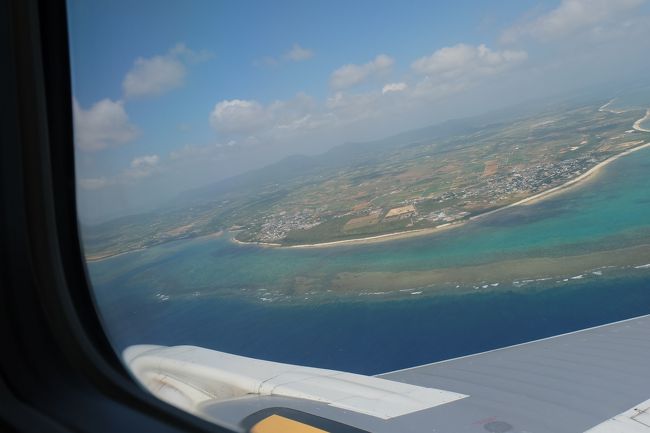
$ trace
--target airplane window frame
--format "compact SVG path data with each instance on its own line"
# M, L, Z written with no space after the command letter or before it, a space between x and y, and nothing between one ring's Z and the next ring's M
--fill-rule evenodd
M0 59L3 64L1 89L4 97L2 122L0 160L2 182L0 192L4 206L0 218L3 266L1 277L0 327L6 351L0 362L0 425L17 431L171 431L228 432L235 431L198 418L159 400L142 389L131 377L110 344L103 330L92 298L79 238L76 205L70 64L65 0L0 0Z

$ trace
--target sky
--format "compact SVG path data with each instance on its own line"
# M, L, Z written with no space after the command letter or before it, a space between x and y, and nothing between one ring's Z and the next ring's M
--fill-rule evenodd
M650 77L650 58L646 41L650 39L650 0L530 0L433 2L429 1L226 1L106 1L68 0L79 212L82 222L92 223L157 207L185 191L272 163L292 154L317 154L341 143L367 141L456 118L478 114L536 98L568 92L591 85L625 86Z

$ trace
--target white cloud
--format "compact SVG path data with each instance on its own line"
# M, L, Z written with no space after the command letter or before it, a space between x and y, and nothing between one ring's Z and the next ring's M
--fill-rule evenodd
M421 58L412 63L412 68L415 72L425 75L435 75L450 78L457 78L464 75L483 75L499 72L527 58L527 53L522 50L500 50L494 51L482 44L478 46L473 46L465 44L458 44L453 46L441 48L430 55Z
M122 101L113 101L109 99L104 99L96 103L89 110L84 110L74 98L73 107L75 138L75 142L78 148L85 151L96 151L126 143L134 139L138 133L137 128L129 120Z
M387 71L394 64L394 59L384 54L380 54L373 60L367 63L360 65L351 64L345 65L334 71L331 75L330 80L330 84L333 89L340 90L354 86L363 82L372 76Z
M264 108L259 102L252 100L243 100L236 99L232 100L225 100L216 104L209 117L210 123L217 131L224 133L250 133L258 130L266 124L267 120L267 115Z
M123 88L124 92L127 97L147 96L158 95L181 86L184 82L184 78L186 74L185 66L176 58L165 56L156 56L147 59L143 58L136 59L133 68L127 74L123 82Z
M184 44L182 43L178 43L169 50L169 55L175 56L181 59L187 63L197 63L205 61L213 57L213 55L210 51L206 50L202 50L196 51L189 48Z
M299 92L294 98L283 101L276 101L266 106L254 100L226 100L218 102L210 115L210 122L214 129L223 134L236 134L241 135L258 133L269 133L275 130L294 130L310 128L320 123L316 114L318 110L316 102L310 96ZM240 141L241 145L246 141Z
M170 49L168 53L147 58L141 58L136 59L132 68L126 75L122 83L124 94L128 98L160 95L183 85L187 71L185 63L203 61L211 56L207 51L196 52L189 49L183 44L178 44Z
M160 160L159 156L154 154L155 155L145 155L134 158L131 162L131 168L139 169L156 166Z
M129 168L122 173L123 180L129 180L138 179L150 176L158 170L160 159L158 155L154 154L152 155L146 155L135 157L131 162Z
M310 58L314 55L313 51L302 47L295 42L291 49L285 55L285 57L293 61L301 61L306 60Z
M501 42L506 43L513 43L525 36L530 36L536 39L544 41L562 38L589 28L594 28L601 24L618 19L620 15L643 4L646 0L562 0L559 6L547 13L542 15L531 21L521 23L505 30L501 36Z
M312 50L305 48L295 42L292 47L284 55L276 57L272 56L264 56L253 61L253 66L260 67L273 68L277 67L286 61L299 62L307 60L313 57L314 53Z
M401 92L407 89L407 84L403 82L399 82L397 83L390 83L383 86L382 90L382 94L385 94L395 92Z
M279 130L290 131L294 131L310 129L320 124L318 103L311 97L304 93L299 93L289 100L281 101L276 101L269 105L266 110L269 122L271 127Z
M483 82L490 77L498 76L526 60L528 56L524 50L492 50L483 44L476 46L461 43L456 45L439 49L429 56L422 57L413 62L411 66L412 70L424 77L414 85L410 95L415 98L423 98L427 100L436 100L465 91Z
M292 99L263 104L255 100L231 99L218 102L209 116L211 126L225 139L236 138L238 147L258 143L281 146L287 143L299 143L302 138L316 135L329 136L336 131L361 130L363 125L367 126L379 119L397 115L403 117L432 102L466 90L480 82L483 77L504 71L527 58L526 52L519 50L492 50L484 45L474 46L459 44L452 47L446 47L415 61L412 66L413 73L407 74L402 81L389 82L373 90L354 92L350 88L388 71L395 61L383 53L368 63L356 65L346 65L333 72L329 80L333 91L325 101L319 102L305 94L298 94ZM172 156L178 158L184 153L191 154L211 151L211 148L189 148Z
M354 91L349 88L389 70L394 63L394 59L382 54L366 64L344 66L332 73L330 81L333 91L324 102L319 102L305 94L298 94L294 98L263 104L255 100L232 99L219 101L209 115L210 123L223 139L236 139L238 147L262 143L266 146L282 146L288 143L299 143L304 137L329 136L338 131L362 130L378 120L398 116L402 119L431 103L465 91L485 80L487 76L494 76L527 59L526 51L519 50L493 50L483 45L475 46L459 44L455 46L443 48L412 63L412 70L417 73L409 73L400 81L388 82L373 90L363 91ZM211 148L187 148L186 153L209 152ZM307 146L316 141L312 139Z
M375 92L351 93L337 92L326 100L326 105L329 111L336 120L337 125L348 124L363 119L374 117L386 107L380 101L381 95L376 90Z
M294 131L310 129L320 125L321 122L312 115L311 114L307 114L299 118L290 120L289 122L279 124L275 126L278 130Z

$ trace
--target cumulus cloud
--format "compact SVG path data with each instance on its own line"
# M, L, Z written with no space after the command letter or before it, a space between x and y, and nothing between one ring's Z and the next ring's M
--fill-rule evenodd
M301 61L306 60L310 58L314 55L313 51L302 47L298 43L294 43L291 49L285 55L286 58L293 61Z
M147 155L141 156L134 158L131 162L131 167L137 169L156 166L160 160L159 156L154 154L155 155Z
M479 82L481 77L494 74L503 71L527 58L526 52L519 50L492 50L484 45L474 46L459 44L452 47L443 48L414 62L411 69L417 74L410 74L402 81L390 82L377 89L354 93L350 88L386 71L393 65L394 60L386 55L380 55L366 64L346 65L336 70L331 76L330 83L334 91L322 104L305 94L299 94L290 100L277 101L265 105L255 100L224 100L217 103L209 116L210 124L224 137L234 136L241 146L244 136L250 142L252 136L265 143L283 143L302 134L343 128L362 121L405 112L423 104L466 90ZM389 98L382 97L389 94L394 95Z
M109 99L104 99L96 103L88 110L83 109L75 98L73 104L73 109L75 136L75 143L79 149L90 152L127 143L135 138L138 133L137 128L130 122L122 101L113 101Z
M263 127L266 123L266 113L263 106L258 102L254 100L245 100L236 99L232 100L225 100L216 104L209 117L210 123L217 131L225 133L251 133L256 131Z
M331 114L337 125L341 125L353 123L363 119L375 117L386 107L381 101L381 94L376 91L371 92L351 93L337 92L326 100L326 107Z
M354 86L363 82L372 76L387 71L394 64L394 59L384 54L380 54L373 60L367 63L361 65L351 64L345 65L336 70L331 74L330 81L331 87L336 90L342 90Z
M316 101L308 95L303 93L299 93L294 97L287 100L278 100L265 106L254 100L226 100L218 102L210 115L210 122L214 129L223 134L248 135L259 132L263 134L279 130L289 131L312 128L320 123ZM251 136L245 141L240 140L240 144L246 142L250 142Z
M304 93L299 93L289 100L281 101L276 101L269 105L266 110L267 114L267 119L272 123L272 127L277 129L290 131L295 130L312 128L320 122L318 113L319 111L317 102L310 96Z
M437 75L445 77L457 77L468 74L474 75L495 73L503 70L526 59L528 54L522 50L492 50L484 45L474 46L461 43L450 47L444 47L427 56L421 58L412 63L412 69L419 74L428 75Z
M128 97L146 96L159 95L182 85L186 74L185 66L176 58L165 56L156 56L147 59L143 58L136 59L133 67L127 74L123 81L123 86L124 94Z
M407 89L407 84L403 82L399 82L397 83L390 83L383 86L382 90L382 94L385 94L395 92L401 92Z
M183 44L178 44L170 49L168 53L147 58L141 57L135 60L133 67L126 75L122 83L124 94L127 98L151 96L160 95L183 85L187 71L185 63L203 61L211 55L206 51L196 52L188 48Z
M268 145L299 142L304 137L313 137L315 133L326 137L334 131L359 130L378 119L399 116L408 117L405 113L414 112L432 102L466 90L479 83L484 76L495 75L526 59L527 53L521 50L493 50L483 45L474 46L463 44L443 48L412 63L412 72L405 75L402 80L382 83L378 88L353 91L353 87L389 71L395 61L384 53L377 56L371 61L363 64L348 64L334 71L330 76L331 94L322 102L302 93L288 100L280 100L267 104L254 100L235 99L218 101L209 115L209 122L222 139L235 139L238 146L252 145L256 142ZM204 148L188 148L172 156L179 159L182 155L214 151L212 147Z
M412 63L411 68L414 72L423 77L415 83L410 95L415 98L423 98L429 100L441 99L467 90L478 85L490 77L498 76L519 64L527 59L527 53L522 50L492 50L483 44L476 46L461 43L456 45L439 49L430 55L419 58Z
M307 60L314 56L314 52L307 48L303 47L297 43L294 43L290 49L281 56L264 56L253 61L253 65L257 67L275 68L286 62L299 62Z
M531 21L523 22L504 31L501 36L501 42L506 43L513 43L524 37L529 36L542 41L557 39L585 30L616 19L622 14L636 8L645 2L645 0L562 0L559 6L547 13L542 15Z
M209 115L210 123L223 139L237 139L237 147L256 142L269 145L296 142L302 137L312 136L315 132L324 136L334 131L350 130L378 119L416 111L434 100L440 100L454 94L465 91L481 82L485 77L495 75L527 59L526 51L519 50L493 50L484 45L473 46L464 44L446 47L413 62L412 72L405 75L403 80L385 83L377 88L354 92L352 87L388 71L394 63L393 59L383 53L368 63L346 65L333 72L330 78L332 92L325 101L320 102L305 94L298 94L293 99L275 101L266 105L254 100L231 99L219 101ZM187 153L202 152L210 149L187 149Z
M150 176L152 174L157 171L160 161L159 155L154 154L152 155L144 155L133 158L128 169L123 172L123 177L127 179L138 179Z
M186 63L199 63L208 60L213 57L213 53L208 50L200 50L196 51L189 48L183 43L178 43L170 49L169 54L170 55L178 57Z

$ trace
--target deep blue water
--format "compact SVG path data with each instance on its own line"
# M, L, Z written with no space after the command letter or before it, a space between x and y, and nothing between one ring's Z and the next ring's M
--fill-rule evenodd
M118 349L134 344L195 345L258 358L370 374L385 372L501 347L644 314L650 312L650 279L629 277L575 284L558 290L443 296L395 301L351 302L274 306L234 299L194 298L162 303L133 297L128 309L113 310L106 318L110 324L109 332Z

